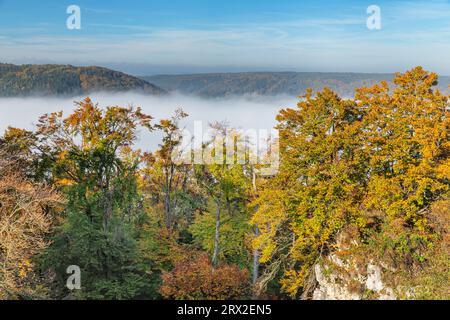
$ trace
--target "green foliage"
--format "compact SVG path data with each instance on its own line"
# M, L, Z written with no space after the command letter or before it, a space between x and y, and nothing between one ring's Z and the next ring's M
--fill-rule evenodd
M10 127L0 139L0 218L3 227L0 240L0 289L0 297L32 297L37 294L58 298L99 299L247 299L252 291L264 297L296 297L310 289L312 268L331 254L341 255L362 266L374 260L388 270L382 281L394 289L400 298L449 299L450 143L449 97L436 90L437 76L419 67L395 77L393 89L386 82L367 88L359 88L354 99L343 99L328 88L314 95L310 89L295 108L282 109L277 117L280 134L281 161L278 174L270 177L258 177L256 166L224 161L230 153L224 140L213 140L230 132L224 123L213 123L213 139L195 151L217 160L208 165L193 165L176 162L173 156L180 144L179 121L187 116L182 110L156 124L139 108L109 107L102 110L88 98L76 104L74 112L65 118L61 112L42 115L34 132ZM106 79L117 75L126 86L136 83L104 69L81 69L68 66L22 67L0 64L0 88L4 79L16 91L22 78L27 79L27 93L50 85L49 79L57 79L66 93L64 75L86 88L117 88ZM133 149L138 130L161 130L163 138L158 150L148 154ZM71 264L81 267L82 290L69 292L66 287L67 269ZM260 271L253 284L249 283L249 269ZM367 290L361 294L367 299L376 298L378 293ZM333 266L326 266L325 275L334 271ZM359 287L359 282L353 280L352 287Z
M242 267L250 268L249 235L251 230L248 221L248 217L244 214L229 215L228 212L221 216L221 225L220 240L219 259L227 263L237 264ZM194 242L211 255L213 254L214 246L214 237L216 218L213 213L207 212L203 214L198 214L189 229L194 238ZM214 212L213 208L211 211Z
M62 114L54 114L41 118L39 126L39 136L53 147L55 158L50 172L56 184L60 185L68 199L64 221L56 233L53 244L44 259L44 266L55 268L62 287L64 282L65 269L70 265L76 265L81 268L84 281L83 289L77 293L79 297L93 299L127 299L139 297L151 297L151 282L145 273L144 259L139 254L137 225L145 214L141 196L137 188L137 166L138 160L128 147L134 140L137 126L150 128L150 117L141 113L139 109L112 107L102 111L88 99L79 104L79 108L66 119L62 119Z
M60 230L55 237L53 243L44 260L44 266L55 268L61 282L59 286L64 287L66 275L66 268L70 265L76 265L81 268L82 284L82 290L76 294L79 298L90 299L128 299L151 296L150 284L141 265L142 261L138 249L136 241L132 236L131 226L127 225L120 219L116 218L110 221L109 228L106 232L98 225L94 224L83 212L70 212Z

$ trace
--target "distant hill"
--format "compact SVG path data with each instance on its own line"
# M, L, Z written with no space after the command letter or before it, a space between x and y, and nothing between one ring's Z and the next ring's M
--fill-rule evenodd
M142 78L170 92L175 91L186 94L198 95L206 97L221 97L239 95L288 95L297 96L303 94L307 88L318 90L328 87L334 90L340 95L344 97L353 96L355 88L372 85L383 80L391 81L393 78L393 74L338 73L318 73L310 72L306 73L288 72L251 72L249 73L225 73L203 74L179 75L159 75L144 77ZM450 77L441 77L439 85L441 90L446 91L450 82Z
M353 96L355 88L372 85L383 80L391 81L394 74L344 73L286 72L265 72L221 73L178 75L158 75L138 78L124 73L101 67L77 67L69 65L24 65L4 64L0 63L0 97L25 96L77 96L101 91L114 92L135 91L153 95L160 95L169 92L175 92L206 97L223 97L249 95L284 95L297 96L303 94L308 87L317 91L327 87L331 88L343 97ZM443 91L447 91L450 83L450 77L440 77L439 88Z
M97 91L112 91L116 92L133 90L148 94L157 95L166 93L166 91L144 80L123 73L100 67L76 67L69 65L24 65L0 64L0 96L6 97L17 96L30 96L34 95L45 96L61 95L64 96L72 96L86 94Z

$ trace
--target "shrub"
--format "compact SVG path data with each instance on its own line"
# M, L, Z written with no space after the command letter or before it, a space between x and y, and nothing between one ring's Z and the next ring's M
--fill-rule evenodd
M163 284L160 289L161 294L166 298L180 300L199 300L204 299L209 300L242 299L248 296L249 280L248 271L235 265L222 264L213 269L211 261L206 253L202 253L193 259L185 259L177 263L171 272L167 272L162 275Z

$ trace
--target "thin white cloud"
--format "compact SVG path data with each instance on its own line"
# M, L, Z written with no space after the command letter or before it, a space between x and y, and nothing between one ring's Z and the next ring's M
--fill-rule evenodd
M394 2L387 7L384 13L388 15L390 19L413 22L419 20L427 20L446 19L450 18L450 2L447 0L417 0L413 1L398 1Z
M92 24L91 27L112 28L107 34L84 36L78 34L27 36L14 37L8 36L8 32L0 31L0 59L17 63L26 62L27 55L32 55L32 60L46 60L51 59L56 62L78 64L88 61L91 63L120 62L160 65L221 66L234 66L278 68L300 70L385 72L402 70L418 65L428 65L441 74L450 74L450 66L447 62L450 51L450 22L442 22L431 29L428 25L415 24L414 16L423 11L422 18L436 16L450 18L450 5L447 1L405 2L382 6L383 29L379 31L370 31L365 27L366 11L361 9L361 15L345 15L324 19L297 19L293 17L287 21L264 23L206 25L196 28L174 29L160 29L152 27L130 24ZM122 29L127 31L125 35L113 34L116 29Z

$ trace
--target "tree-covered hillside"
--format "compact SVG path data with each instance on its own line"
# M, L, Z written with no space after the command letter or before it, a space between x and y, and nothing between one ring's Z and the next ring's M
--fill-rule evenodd
M165 91L154 85L145 81L123 73L100 67L76 67L69 65L24 65L0 64L0 96L21 96L42 95L46 96L51 95L67 95L72 96L84 94L97 91L125 91L134 90L149 94L163 94Z
M56 112L41 116L32 131L10 127L0 137L0 299L168 299L183 300L206 299L329 299L449 299L450 267L450 96L436 90L437 75L419 67L395 77L396 88L392 91L386 82L358 89L353 98L343 99L328 88L314 95L310 90L296 105L278 112L279 152L278 172L268 176L263 173L264 165L247 161L255 154L251 148L238 148L237 142L248 138L224 123L210 123L211 139L192 151L202 162L178 161L183 143L179 125L188 115L180 109L171 117L157 122L139 108L114 106L100 109L89 97L77 103L71 114ZM135 148L139 131L163 135L159 147L150 153Z
M393 82L394 74L348 73L286 72L249 72L247 73L219 73L203 74L181 75L159 75L144 77L142 78L168 91L174 91L186 94L198 95L206 97L219 97L239 95L285 95L296 96L304 94L308 88L319 91L327 87L344 97L350 97L354 95L356 88L373 85L381 81ZM450 77L440 77L438 88L443 91L447 89L450 82Z

